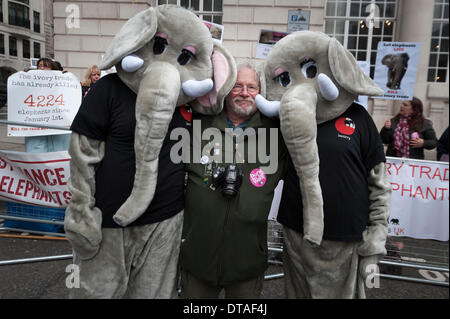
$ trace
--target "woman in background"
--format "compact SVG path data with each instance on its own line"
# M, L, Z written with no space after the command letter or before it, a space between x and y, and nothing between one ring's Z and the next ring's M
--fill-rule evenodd
M93 66L89 67L85 75L85 79L82 83L82 98L86 97L85 96L89 91L92 86L100 79L101 73L101 72L97 65L91 65Z
M437 144L436 134L430 120L424 118L423 113L423 104L418 98L414 97L411 101L403 101L398 114L393 118L386 121L380 133L383 143L388 145L386 156L399 157L418 159L424 159L424 149L430 150L435 148Z

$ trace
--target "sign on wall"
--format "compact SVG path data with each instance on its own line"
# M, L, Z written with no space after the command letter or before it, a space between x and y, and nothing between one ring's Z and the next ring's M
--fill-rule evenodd
M67 151L43 153L32 153L0 151L0 200L4 201L22 203L32 205L59 208L67 207L72 195L68 188L68 183L70 175L70 157Z
M288 21L287 32L290 33L303 30L309 30L310 18L310 14L311 12L307 10L288 10Z
M374 98L401 100L412 100L414 94L414 90L416 79L416 75L418 68L421 43L391 42L379 42L378 45L374 78L375 83L384 91L384 96L374 96Z
M18 72L12 75L8 79L7 87L8 97L8 121L19 122L26 124L43 125L51 125L69 128L81 104L81 85L76 76L71 73L64 73L58 71L31 70L27 72ZM67 134L67 131L61 130L50 129L39 127L27 127L15 125L8 125L7 136L29 136L48 135Z

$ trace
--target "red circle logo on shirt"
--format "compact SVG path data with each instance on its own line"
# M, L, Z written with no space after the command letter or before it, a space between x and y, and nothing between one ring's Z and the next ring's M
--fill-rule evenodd
M336 119L335 125L336 129L341 133L347 135L351 135L354 133L355 129L355 124L353 120L347 117L342 117L337 120Z

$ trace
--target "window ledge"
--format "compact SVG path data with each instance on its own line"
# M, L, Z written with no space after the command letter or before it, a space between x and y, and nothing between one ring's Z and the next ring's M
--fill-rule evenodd
M431 99L448 99L449 97L449 83L447 82L443 82L441 83L428 83L427 90L427 97Z

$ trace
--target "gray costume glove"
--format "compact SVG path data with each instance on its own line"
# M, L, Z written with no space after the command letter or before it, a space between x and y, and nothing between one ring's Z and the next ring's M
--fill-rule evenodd
M392 191L390 183L388 181L385 163L379 163L370 171L367 178L369 193L369 225L363 233L363 240L358 248L358 254L362 257L367 257L377 255L386 255L385 243L386 244L388 226L387 221L389 214L389 203L390 195Z
M71 174L69 188L72 194L71 200L66 210L64 225L67 238L71 245L76 255L82 259L89 259L94 257L98 251L102 238L101 226L102 222L102 215L100 210L95 205L95 171L96 165L104 158L104 142L92 139L72 132L69 150L71 158L70 166Z
M380 260L382 259L383 255L379 254L380 255L373 255L365 257L359 257L359 263L358 267L360 276L361 276L364 281L367 279L368 275L372 274L376 270L373 268L368 266L375 265L377 265ZM377 266L376 271L377 275L379 273L379 269Z

